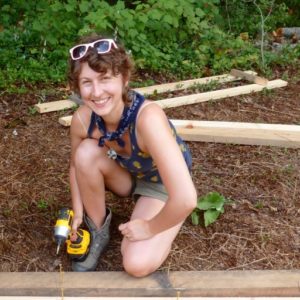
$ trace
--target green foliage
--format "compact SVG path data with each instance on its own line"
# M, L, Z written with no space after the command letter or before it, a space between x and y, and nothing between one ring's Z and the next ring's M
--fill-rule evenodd
M201 212L205 211L204 212L204 223L205 227L206 227L215 222L220 215L220 214L224 213L224 205L229 202L224 196L216 192L211 192L199 198L198 197L198 201L197 206L191 214L192 222L194 225L198 225L200 222L200 218Z
M35 115L37 112L37 108L34 106L30 107L28 107L28 111L29 115Z
M47 200L43 199L40 199L37 204L37 206L40 210L44 210L48 208L48 204Z
M254 0L226 0L222 1L223 7L222 14L224 18L224 25L227 30L233 32L231 33L239 34L243 32L247 32L251 38L255 38L260 32L261 23L260 20L260 13L257 7L254 3ZM273 0L257 0L256 3L260 8L264 16L266 16L269 14L265 25L267 31L274 30L279 26L285 24L289 17L288 8L286 1L275 1L273 4Z
M65 81L68 55L68 50L80 36L95 32L117 37L131 52L138 68L175 76L179 79L195 77L199 77L207 73L216 74L235 68L260 68L260 52L251 41L243 41L238 34L247 31L252 38L259 33L259 14L252 1L222 0L143 0L131 1L113 0L109 1L99 0L42 0L38 1L2 0L0 11L0 89L21 90L24 84L43 82L59 83ZM271 14L266 23L266 30L273 30L278 25L287 23L299 16L299 2L291 1L276 1ZM266 53L266 63L270 65L277 61L283 64L289 63L287 59L280 58L272 53ZM270 0L256 0L264 13L268 13ZM294 56L300 51L293 49L290 55Z
M284 23L278 25L281 25L281 27L299 27L300 25L300 1L298 0L286 0L284 2L287 8L288 17L287 15L285 18ZM277 2L282 2L278 0Z

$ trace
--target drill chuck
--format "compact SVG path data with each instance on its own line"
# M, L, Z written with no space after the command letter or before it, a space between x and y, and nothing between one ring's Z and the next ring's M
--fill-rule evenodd
M68 238L69 235L71 230L71 226L73 215L73 211L67 208L63 208L59 210L58 217L54 229L54 237L57 244L57 254L59 253L60 247L61 245L65 243Z

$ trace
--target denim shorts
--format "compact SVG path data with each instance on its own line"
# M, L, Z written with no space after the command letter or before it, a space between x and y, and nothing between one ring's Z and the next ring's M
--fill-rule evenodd
M132 194L131 194L135 201L137 201L140 196L145 196L153 198L166 202L168 198L168 194L163 184L159 183L148 182L140 179L135 179Z

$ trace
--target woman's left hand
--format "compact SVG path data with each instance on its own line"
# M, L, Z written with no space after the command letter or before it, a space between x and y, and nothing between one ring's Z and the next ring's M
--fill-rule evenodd
M146 220L140 219L135 219L123 224L119 224L119 229L125 238L126 238L130 241L134 241L145 240L150 238L154 236L153 235L150 230L149 225L149 224Z

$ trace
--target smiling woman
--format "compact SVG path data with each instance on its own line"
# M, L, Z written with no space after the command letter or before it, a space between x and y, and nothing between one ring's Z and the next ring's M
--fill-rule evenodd
M83 40L77 45L70 49L70 61L69 80L72 90L79 93L84 103L73 116L71 127L71 149L70 182L74 214L71 239L75 240L77 229L84 220L89 228L92 238L89 254L84 261L72 261L73 271L90 271L96 269L100 256L109 239L109 228L112 215L111 210L106 206L105 195L107 189L122 198L132 195L136 203L129 221L119 226L120 233L124 236L121 247L124 268L130 274L138 277L145 276L159 268L169 254L172 243L185 219L196 206L196 191L190 175L191 165L191 155L188 148L177 134L174 127L160 107L136 92L127 90L133 65L124 48L111 39L106 39L99 36L92 36Z

